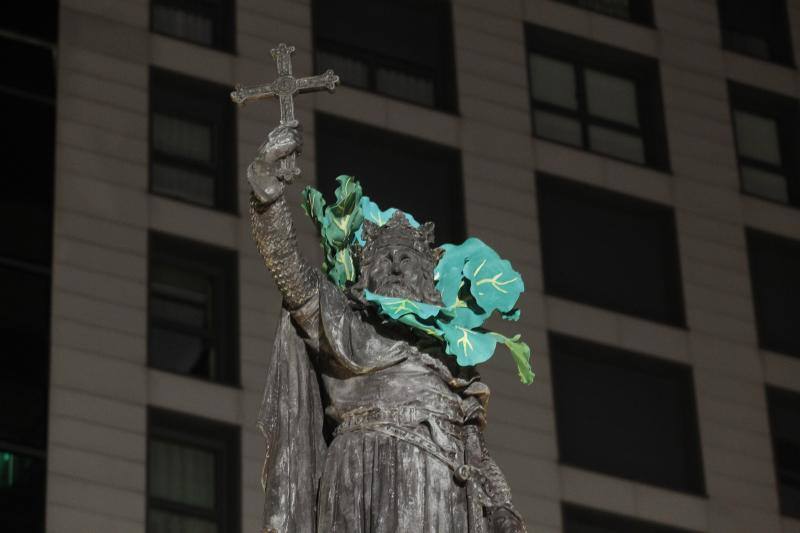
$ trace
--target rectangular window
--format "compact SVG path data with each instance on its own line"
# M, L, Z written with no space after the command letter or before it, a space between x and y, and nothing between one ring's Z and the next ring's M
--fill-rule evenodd
M680 326L685 324L681 280L674 215L671 209L661 205L563 179L539 174L538 179L538 196L545 288L547 293L647 319Z
M45 468L44 451L26 452L0 443L0 521L5 531L40 532L44 531L45 497ZM19 404L21 400L17 399L15 405Z
M596 12L605 15L643 24L652 24L652 5L650 0L559 0L559 1Z
M668 526L629 517L614 514L571 504L565 504L562 508L562 512L564 528L564 533L691 533L687 530Z
M793 62L792 46L788 22L789 18L785 0L764 0L756 2L749 0L719 0L718 4L723 46L729 50L757 58L791 66Z
M234 52L234 22L235 4L233 0L152 0L150 16L151 31L164 35L201 45L219 49L228 52Z
M202 533L238 533L240 517L240 435L237 427L196 417L150 408L148 414L147 487L147 533L197 532Z
M668 163L658 67L656 60L536 26L528 26L527 36L533 129L536 136L634 163L667 169Z
M798 120L800 120L800 108L796 100L751 87L729 82L729 91L739 166L742 192L775 202L800 206L800 183L796 145L799 140Z
M229 99L230 88L204 81L153 68L151 72L150 147L151 152L150 175L150 189L152 193L203 206L236 212L236 158L235 113Z
M785 515L800 518L800 393L776 388L768 387L767 394L774 458L778 483L781 513Z
M238 262L235 252L167 235L151 233L149 259L149 329L148 333L149 365L155 368L233 385L238 384Z
M7 7L14 14L1 20L0 55L0 112L3 118L3 176L0 183L0 336L3 340L0 382L0 530L36 533L44 532L48 408L54 153L55 149L55 67L57 31L58 4L51 0Z
M561 463L679 491L702 494L704 487L692 375L690 367L649 357L608 346L550 333L550 343L559 455Z
M316 70L333 69L340 77L344 84L425 106L452 112L456 112L456 97L451 15L450 3L442 0L350 0L333 2L317 0L313 4L314 38Z
M343 174L353 175L361 184L365 193L383 209L394 207L410 213L421 223L434 221L437 243L460 242L464 239L463 199L460 154L454 149L322 114L316 114L317 172L320 190L332 201L337 176Z
M748 228L746 232L749 258L751 279L760 347L770 350L800 357L800 291L800 241L790 239Z

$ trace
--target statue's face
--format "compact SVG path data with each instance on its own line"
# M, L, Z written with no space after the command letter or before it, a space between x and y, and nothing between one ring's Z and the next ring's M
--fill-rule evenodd
M365 266L366 271L361 273L367 275L367 289L376 294L392 297L406 298L418 301L424 301L426 292L431 281L431 276L426 274L427 263L415 250L405 247L385 247L376 252L371 263Z

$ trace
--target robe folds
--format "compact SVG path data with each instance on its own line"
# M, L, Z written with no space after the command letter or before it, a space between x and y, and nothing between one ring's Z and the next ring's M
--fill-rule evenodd
M320 532L375 533L432 531L457 533L479 531L470 521L466 488L454 480L452 466L440 458L463 456L463 445L456 432L469 413L481 408L489 390L482 384L463 377L451 358L423 353L414 345L351 309L346 296L328 281L320 281L319 296L295 312L282 311L267 376L258 425L266 440L266 452L261 481L265 490L264 531L308 533ZM402 431L413 439L398 438L389 431L349 423L359 416L369 416L377 410L381 413L400 413L404 416ZM326 419L339 430L326 434L323 427ZM414 439L424 440L425 446L414 445Z

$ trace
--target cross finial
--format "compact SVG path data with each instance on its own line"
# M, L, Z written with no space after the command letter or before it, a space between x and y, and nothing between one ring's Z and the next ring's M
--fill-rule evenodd
M339 77L330 69L323 74L300 78L293 78L292 71L291 57L296 47L281 43L271 50L271 55L276 62L278 77L271 83L255 86L246 87L236 86L236 90L231 93L231 100L239 105L244 105L249 101L269 98L277 96L279 101L281 117L280 121L282 125L294 120L294 108L293 97L295 93L316 91L326 89L332 92L339 82ZM281 167L278 172L280 178L288 182L301 172L295 163L295 153L281 160Z

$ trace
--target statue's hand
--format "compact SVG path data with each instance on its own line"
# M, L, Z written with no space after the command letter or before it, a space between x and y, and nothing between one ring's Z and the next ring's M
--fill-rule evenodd
M303 145L302 128L297 121L292 121L286 124L276 127L269 134L268 139L259 148L257 155L247 169L247 178L255 194L262 202L272 202L282 194L284 187L283 183L278 175L278 170L282 159L293 153L299 154Z

